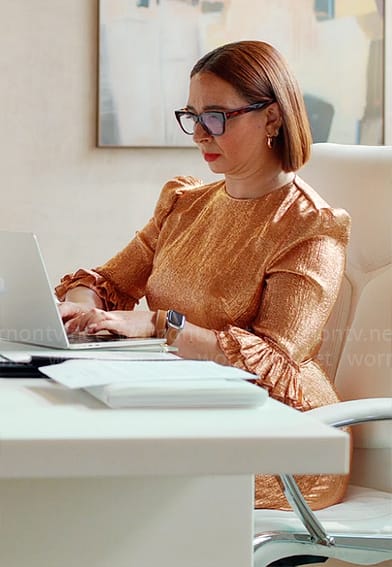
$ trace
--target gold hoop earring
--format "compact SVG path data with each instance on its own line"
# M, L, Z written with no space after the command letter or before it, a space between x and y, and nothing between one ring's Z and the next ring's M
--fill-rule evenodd
M272 149L273 145L273 137L271 136L267 136L267 145L270 150Z

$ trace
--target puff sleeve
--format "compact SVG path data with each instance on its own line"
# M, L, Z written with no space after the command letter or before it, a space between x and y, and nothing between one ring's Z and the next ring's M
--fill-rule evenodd
M271 258L266 269L260 307L250 330L232 326L216 333L219 344L231 364L254 373L258 384L268 390L271 396L286 404L301 410L311 409L315 405L313 397L307 394L304 382L311 364L320 344L323 329L337 297L345 266L345 250L348 239L350 219L346 211L325 208L308 211L287 230L285 238Z
M180 194L185 190L200 185L200 181L192 177L176 177L165 184L158 199L153 216L142 230L138 231L128 245L111 259L104 264L93 269L80 269L73 273L65 275L55 289L56 295L60 300L64 300L67 291L79 286L87 287L94 290L102 301L106 310L120 309L127 310L133 309L144 294L146 284L152 269L155 250L161 229L173 209Z

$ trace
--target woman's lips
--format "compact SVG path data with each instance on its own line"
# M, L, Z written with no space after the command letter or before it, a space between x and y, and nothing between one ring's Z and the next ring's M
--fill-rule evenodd
M214 161L220 157L220 154L214 153L205 153L204 156L205 161L209 162L213 162Z

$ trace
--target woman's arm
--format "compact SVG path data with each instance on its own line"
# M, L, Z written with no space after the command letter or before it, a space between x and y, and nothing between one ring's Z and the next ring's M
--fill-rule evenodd
M186 321L184 328L172 345L178 348L178 355L186 359L203 360L210 360L227 366L229 362L218 342L215 331L200 327Z
M117 310L132 310L145 293L145 287L151 272L156 247L162 226L175 205L181 191L200 185L199 181L192 178L178 177L167 182L163 188L152 218L148 222L142 230L138 231L132 240L118 253L104 264L93 269L80 269L73 273L65 275L55 290L60 301L80 303L92 307L102 308L108 311ZM90 295L84 290L90 288L96 294ZM60 312L68 313L69 307L62 307ZM78 290L75 295L71 294L74 289Z
M218 341L230 364L257 375L256 383L268 390L271 396L293 407L302 410L312 408L311 401L304 393L304 382L307 368L316 355L322 338L323 329L336 299L343 274L345 254L345 243L329 237L320 237L310 239L291 249L267 270L266 280L258 315L252 325L252 332L232 325L217 334Z
M70 290L66 293L65 302L71 302L85 305L88 309L95 308L103 308L103 303L101 299L94 290L83 286L79 286Z
M85 311L81 310L74 318L66 323L67 332L84 331L88 333L96 333L102 331L106 331L131 337L153 337L157 335L156 324L156 312L148 311L105 311L100 308L93 307ZM229 364L228 360L219 346L215 331L197 326L187 321L183 329L171 345L178 349L178 355L184 358L199 360L211 360L223 364ZM86 298L83 288L74 288L80 292L71 295L72 300Z

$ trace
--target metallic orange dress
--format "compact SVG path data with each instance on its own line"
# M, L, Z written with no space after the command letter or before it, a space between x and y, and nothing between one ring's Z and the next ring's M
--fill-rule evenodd
M202 327L215 330L220 346L231 364L254 373L258 384L268 389L270 396L302 411L337 401L337 396L328 378L316 360L322 332L338 293L344 269L346 248L351 220L344 210L331 208L316 192L297 176L293 182L258 198L237 200L226 193L224 180L205 185L190 177L178 177L168 182L163 188L153 216L147 224L122 251L103 265L93 270L80 269L72 275L66 275L56 289L59 298L63 300L67 290L79 285L92 288L102 299L106 309L132 309L144 295L151 310L173 308L185 314L189 321ZM312 508L317 509L341 501L347 484L347 476L333 475L300 475L297 479ZM290 508L278 482L273 475L256 475L255 506L261 508Z

